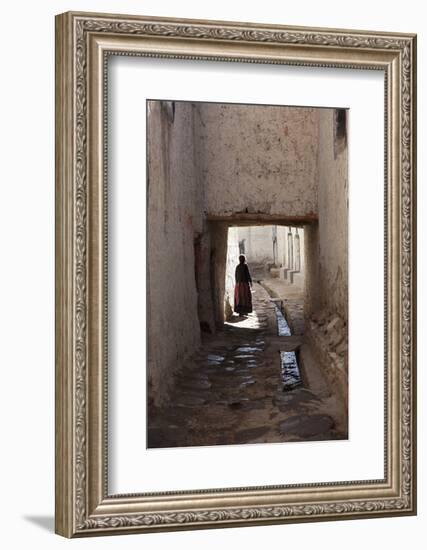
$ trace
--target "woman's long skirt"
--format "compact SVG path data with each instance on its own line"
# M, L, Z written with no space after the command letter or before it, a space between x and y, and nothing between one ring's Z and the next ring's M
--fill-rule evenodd
M234 310L236 313L243 314L252 313L252 298L249 283L245 282L239 282L235 284L234 303Z

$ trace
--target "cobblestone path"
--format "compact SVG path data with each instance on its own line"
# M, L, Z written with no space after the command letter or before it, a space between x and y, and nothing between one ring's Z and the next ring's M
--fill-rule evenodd
M148 447L175 447L311 440L346 439L346 433L339 429L340 423L327 389L316 394L303 386L284 392L280 366L280 351L292 351L303 341L301 336L278 336L274 307L269 296L262 286L255 283L253 297L254 312L242 320L237 316L224 325L224 330L214 335L205 336L201 348L188 362L177 376L169 407L149 409Z

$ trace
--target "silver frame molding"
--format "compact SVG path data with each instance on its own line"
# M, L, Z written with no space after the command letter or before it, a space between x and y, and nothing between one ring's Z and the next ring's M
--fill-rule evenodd
M416 186L416 35L409 34L262 25L254 24L67 12L56 17L56 443L56 490L55 531L66 537L313 521L408 515L416 514ZM385 231L386 329L385 398L385 479L366 481L122 495L107 494L106 295L106 142L107 60L109 55L131 55L235 62L289 64L307 66L381 70L385 75Z

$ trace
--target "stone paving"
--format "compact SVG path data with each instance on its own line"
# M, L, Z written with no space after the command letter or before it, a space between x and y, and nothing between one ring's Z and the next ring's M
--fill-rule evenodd
M160 409L153 407L148 411L148 446L152 448L295 441L343 439L347 437L330 394L323 392L318 394L302 386L284 392L280 366L280 351L294 351L302 342L302 336L278 336L274 306L269 295L261 285L255 283L253 287L253 298L254 312L245 318L234 316L218 334L205 336L202 347L187 363L175 379L174 389L170 399L170 406Z

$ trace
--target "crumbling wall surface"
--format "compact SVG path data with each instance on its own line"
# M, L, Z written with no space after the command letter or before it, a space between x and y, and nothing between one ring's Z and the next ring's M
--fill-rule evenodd
M194 238L203 231L203 198L195 168L192 128L193 108L190 104L176 103L174 108L169 102L150 102L148 118L148 160L147 221L148 271L147 275L148 295L147 311L148 319L148 379L150 400L158 406L166 400L174 372L182 365L184 357L195 350L200 341L200 333L195 275Z
M306 332L306 340L311 346L328 381L333 393L340 397L345 409L348 407L348 343L347 324L339 314L323 309L316 312L305 322Z
M317 210L318 109L265 106L218 104L198 104L196 120L201 177L205 190L205 207L208 215L224 216L243 212L306 218L315 217Z
M306 264L307 268L306 287L306 336L316 351L330 383L341 397L346 406L348 402L348 255L348 197L347 138L345 120L341 114L341 126L337 128L337 113L332 109L322 109L319 114L318 206L319 210L318 228L314 225L306 229Z
M346 143L346 134L340 137L336 126L337 117L334 109L321 109L319 115L319 153L318 172L319 176L318 191L319 219L319 267L322 302L323 307L333 311L346 320L348 316L348 158Z

